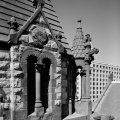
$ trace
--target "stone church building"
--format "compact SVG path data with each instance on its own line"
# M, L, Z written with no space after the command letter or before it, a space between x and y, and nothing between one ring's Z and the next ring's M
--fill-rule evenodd
M69 46L57 16L52 4L50 0L32 0L1 0L0 3L0 88L1 100L4 104L4 111L2 115L4 119L11 120L29 120L33 119L37 120L41 118L48 119L53 119L55 120L64 118L70 114L68 113L74 111L73 107L74 90L75 80L74 76L75 72L75 63L74 58L71 53Z
M90 98L90 65L94 58L93 54L97 54L99 50L95 48L91 49L91 39L88 33L85 39L83 35L82 30L80 25L81 21L78 21L78 26L75 38L73 42L72 49L70 48L61 26L57 15L50 0L0 0L0 120L63 120L90 120L90 116L92 113L92 104ZM77 97L76 77L80 75L81 77L81 92L80 101Z

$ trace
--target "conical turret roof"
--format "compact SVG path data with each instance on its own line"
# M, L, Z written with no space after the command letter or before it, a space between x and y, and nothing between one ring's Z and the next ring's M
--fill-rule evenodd
M80 58L84 57L84 48L83 44L84 40L84 37L81 25L81 20L78 20L78 25L77 29L73 42L72 48L72 52L75 58Z

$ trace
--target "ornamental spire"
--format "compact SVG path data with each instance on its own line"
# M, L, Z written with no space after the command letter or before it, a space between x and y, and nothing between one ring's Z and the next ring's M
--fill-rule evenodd
M72 52L75 58L83 57L84 53L83 54L84 45L83 47L84 37L82 29L82 25L81 24L82 20L78 20L78 22L77 20L78 24L75 36L73 42L72 48Z

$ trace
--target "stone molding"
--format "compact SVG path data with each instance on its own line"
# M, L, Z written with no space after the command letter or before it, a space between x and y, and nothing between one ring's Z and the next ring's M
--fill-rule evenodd
M51 52L40 50L42 49L32 48L28 48L24 50L22 54L20 59L21 67L23 68L25 67L23 67L26 62L27 64L27 58L31 55L38 57L37 58L38 63L42 63L42 62L44 58L48 58L51 62L51 65L52 63L54 70L53 68L54 72L56 72L56 68L55 68L57 64L56 58L54 56Z

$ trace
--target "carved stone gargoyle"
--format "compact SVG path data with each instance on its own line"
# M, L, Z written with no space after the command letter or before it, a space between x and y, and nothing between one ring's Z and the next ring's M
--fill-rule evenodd
M94 60L94 56L92 55L97 54L98 54L99 50L96 48L91 49L91 39L89 33L88 35L87 33L86 38L84 42L85 54L85 61L92 63L90 62Z

